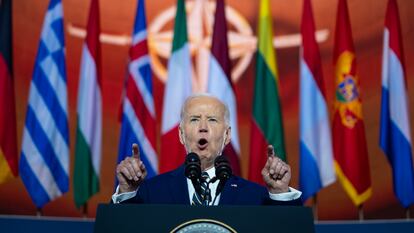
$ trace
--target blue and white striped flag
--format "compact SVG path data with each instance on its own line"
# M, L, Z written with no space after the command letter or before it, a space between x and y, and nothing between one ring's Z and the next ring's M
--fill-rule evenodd
M152 83L152 73L150 65L150 58L148 53L145 9L144 0L139 0L137 10L136 17L132 39L132 45L130 49L130 62L128 68L128 76L125 88L125 95L123 103L123 107L122 122L118 158L118 163L131 153L133 143L138 143L140 152L140 157L144 164L148 173L148 178L158 174L158 159L155 148L156 144L156 131L155 110Z
M302 41L300 63L300 182L300 189L303 194L303 201L314 195L322 188L332 183L336 180L333 162L333 150L332 145L330 123L326 101L319 50L315 37L315 27L311 4L310 0L305 0L304 5L301 29L302 37Z
M404 207L407 207L414 203L414 176L412 160L412 149L410 131L410 125L408 105L407 90L405 77L402 40L397 2L394 0L390 0L388 4L385 23L383 55L382 80L381 122L380 135L380 146L387 156L393 170L393 175L394 191L397 197Z
M21 177L30 195L36 206L40 208L50 201L55 199L69 190L69 137L68 122L67 99L67 87L65 61L64 30L63 23L63 10L61 0L51 0L44 21L30 89L25 125L24 129L20 165L20 171Z

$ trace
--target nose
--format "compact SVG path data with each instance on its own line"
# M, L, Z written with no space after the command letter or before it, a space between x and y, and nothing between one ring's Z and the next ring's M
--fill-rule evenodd
M201 120L199 126L199 132L208 132L208 128L207 123L205 120Z

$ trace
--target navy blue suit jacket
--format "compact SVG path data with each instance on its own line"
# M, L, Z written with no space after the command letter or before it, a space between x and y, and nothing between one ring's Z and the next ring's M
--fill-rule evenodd
M136 196L122 203L134 203L157 204L184 204L189 205L190 203L187 183L187 179L184 174L184 166L180 166L178 169L159 175L144 181L139 188ZM266 188L255 183L246 180L236 176L232 176L226 183L220 197L219 205L302 205L302 202L300 198L292 201L274 201L269 198L269 194Z

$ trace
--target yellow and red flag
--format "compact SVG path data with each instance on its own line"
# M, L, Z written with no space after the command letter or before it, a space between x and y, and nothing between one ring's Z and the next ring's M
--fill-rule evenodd
M356 70L356 61L347 4L346 0L339 0L336 25L334 55L335 71L335 94L334 113L332 129L333 133L333 143L335 162L335 169L342 185L355 205L359 206L363 203L370 197L372 192L366 140L365 135L364 123L362 115L362 104L360 94L359 80Z
M0 114L0 184L6 182L9 178L18 176L18 165L17 146L16 125L15 97L14 88L14 82L12 74L12 0L6 0L4 1L0 1L0 109L2 110L2 114Z

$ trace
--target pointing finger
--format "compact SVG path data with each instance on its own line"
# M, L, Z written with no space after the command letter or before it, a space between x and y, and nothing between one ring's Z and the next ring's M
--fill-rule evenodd
M269 157L269 160L271 160L270 162L269 169L269 173L272 177L276 174L277 176L276 172L277 172L276 168L277 170L277 165L279 161L277 157Z
M132 145L132 156L135 158L140 160L140 154L138 144L134 143Z
M268 158L264 167L267 171L269 171L272 161L272 157L268 157Z
M131 174L133 175L133 179L137 182L140 176L140 172L139 163L137 159L129 159L128 162L129 162L129 166L128 166L130 169Z
M273 146L272 145L268 145L267 149L267 153L268 157L273 157L275 155Z

